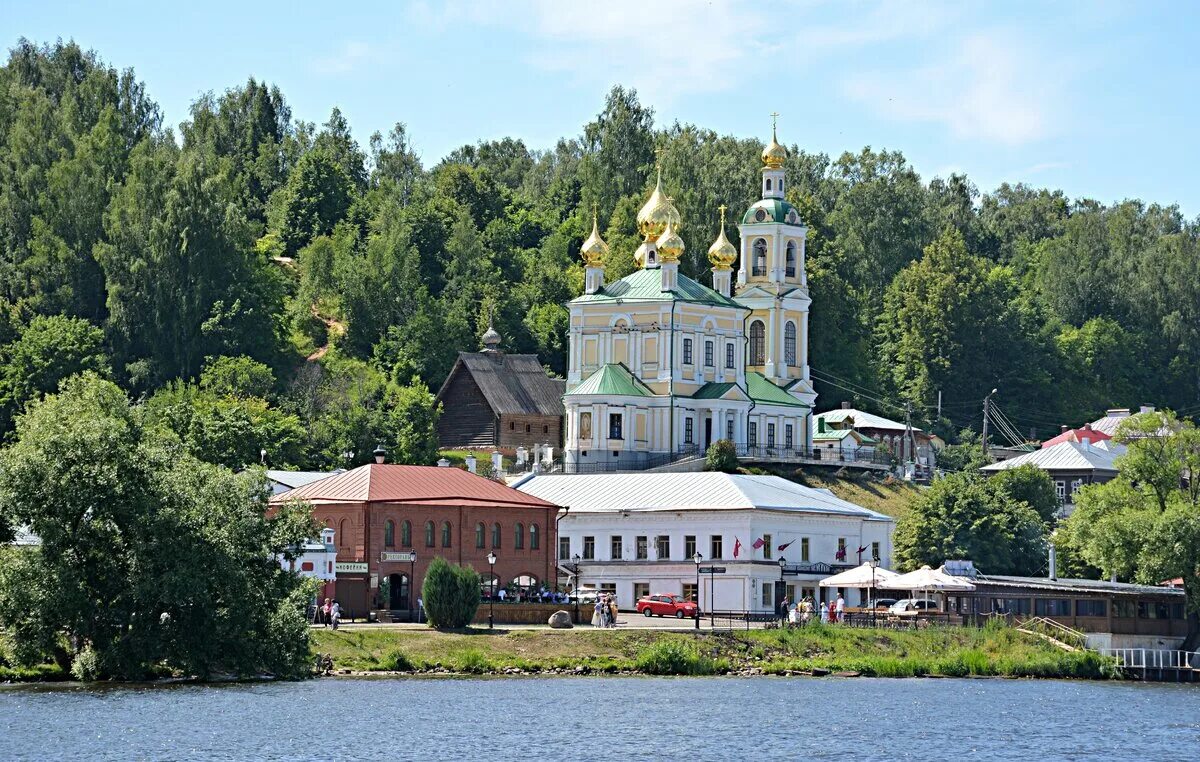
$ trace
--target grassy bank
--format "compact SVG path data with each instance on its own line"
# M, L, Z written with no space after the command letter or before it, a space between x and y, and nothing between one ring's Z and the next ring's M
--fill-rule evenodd
M1038 638L1002 626L987 629L935 628L918 632L892 632L816 625L798 629L723 633L680 633L649 631L525 630L506 632L473 631L466 633L380 629L314 632L314 651L332 655L335 668L366 672L452 672L492 674L518 670L531 673L778 674L845 672L884 677L903 677L928 675L1103 678L1112 674L1105 660L1092 653L1068 653Z

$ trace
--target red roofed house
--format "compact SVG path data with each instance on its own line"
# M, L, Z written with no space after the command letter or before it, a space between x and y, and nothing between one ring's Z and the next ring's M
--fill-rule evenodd
M416 605L428 564L435 556L475 568L486 581L488 570L487 554L494 551L496 583L499 587L518 580L521 586L545 583L552 588L557 577L554 558L556 518L559 506L460 469L374 463L318 480L271 497L272 506L298 499L311 504L316 521L335 530L336 556L336 595L346 617L363 617L374 608L389 609L405 619ZM389 580L389 600L376 600L381 580Z
M1072 442L1093 444L1112 439L1111 435L1098 429L1093 429L1091 423L1085 423L1081 428L1073 429L1063 426L1060 434L1046 441L1041 445L1043 449L1065 442Z

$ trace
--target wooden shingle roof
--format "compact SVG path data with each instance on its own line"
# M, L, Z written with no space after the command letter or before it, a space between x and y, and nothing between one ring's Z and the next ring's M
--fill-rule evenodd
M562 416L564 412L562 397L565 391L565 380L548 377L536 355L489 352L469 353L460 351L458 359L437 395L438 402L457 372L468 372L496 415L529 415Z

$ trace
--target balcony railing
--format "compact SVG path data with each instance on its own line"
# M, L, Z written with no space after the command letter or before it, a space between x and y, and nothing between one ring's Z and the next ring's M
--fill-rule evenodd
M892 465L893 459L890 454L874 450L866 450L844 451L840 449L783 447L766 445L737 445L737 456L742 459L770 462L824 462L833 465L851 465L885 467Z

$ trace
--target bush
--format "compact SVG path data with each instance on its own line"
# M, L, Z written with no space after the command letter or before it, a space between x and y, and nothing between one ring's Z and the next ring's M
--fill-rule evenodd
M380 660L380 667L385 670L409 672L416 670L416 665L401 649L395 649L391 651Z
M714 471L726 473L735 473L738 468L738 462L736 448L733 441L722 439L711 444L707 450L705 467L706 471Z
M657 675L709 675L715 672L716 668L712 660L700 655L694 645L674 640L656 642L639 652L635 664L637 669L643 673Z
M480 590L479 575L471 569L450 563L438 556L431 563L426 573L422 589L423 603L430 625L439 629L456 629L466 627L474 618L480 602Z
M101 669L100 658L96 651L89 646L85 646L75 657L71 665L71 674L77 680L83 682L95 681L101 677Z

